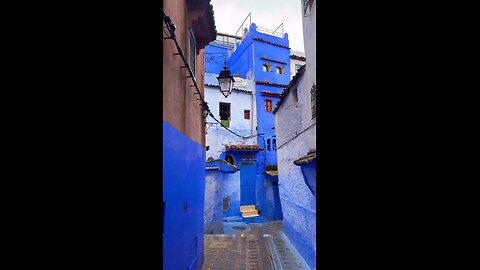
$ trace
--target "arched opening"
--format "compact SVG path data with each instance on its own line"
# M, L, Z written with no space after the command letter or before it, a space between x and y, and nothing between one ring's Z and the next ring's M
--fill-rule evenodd
M284 74L285 72L283 67L281 66L276 66L276 73L279 74Z
M235 160L233 156L229 154L227 156L226 154L225 161L226 161L232 165L236 166L235 165Z
M272 72L272 68L270 64L268 63L264 63L262 66L262 71L267 72Z

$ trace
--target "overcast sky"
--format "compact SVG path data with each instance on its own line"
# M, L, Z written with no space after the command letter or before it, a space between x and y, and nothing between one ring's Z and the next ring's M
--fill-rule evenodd
M211 0L211 4L213 5L215 21L217 32L234 34L240 26L242 22L251 11L251 16L252 22L259 26L269 29L274 30L283 22L284 33L288 33L290 46L292 50L304 52L303 32L302 21L301 0L284 0L280 1L276 0Z

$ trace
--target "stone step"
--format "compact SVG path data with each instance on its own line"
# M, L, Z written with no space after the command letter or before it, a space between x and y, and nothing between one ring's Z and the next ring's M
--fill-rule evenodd
M243 211L242 213L242 217L255 217L259 216L258 210L251 210L249 211Z
M240 211L243 212L248 211L257 210L256 205L243 205L245 206L240 206Z

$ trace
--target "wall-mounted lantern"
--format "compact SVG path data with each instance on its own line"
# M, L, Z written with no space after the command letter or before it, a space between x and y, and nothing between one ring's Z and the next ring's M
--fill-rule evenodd
M206 119L206 118L209 114L209 109L208 104L209 103L205 102L202 107L203 107L203 118Z
M220 71L219 77L217 77L219 83L220 91L225 97L226 98L231 94L233 86L234 81L233 76L232 77L230 71L226 65L225 66L221 72Z

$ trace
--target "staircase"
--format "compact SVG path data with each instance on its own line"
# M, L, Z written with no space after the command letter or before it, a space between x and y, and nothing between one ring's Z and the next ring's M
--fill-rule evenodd
M240 206L240 210L242 213L242 217L245 218L249 218L256 217L260 216L258 209L257 210L256 205L243 205L245 206Z

